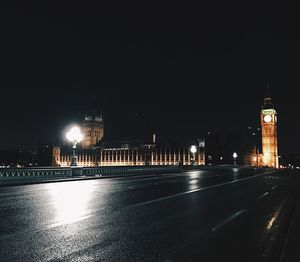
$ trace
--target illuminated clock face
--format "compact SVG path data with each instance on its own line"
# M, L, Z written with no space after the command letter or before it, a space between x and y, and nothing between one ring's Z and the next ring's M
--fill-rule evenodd
M264 122L268 123L271 122L272 118L270 115L265 115L264 118Z

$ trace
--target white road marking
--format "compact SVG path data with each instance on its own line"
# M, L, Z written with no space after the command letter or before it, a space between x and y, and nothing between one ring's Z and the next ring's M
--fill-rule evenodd
M236 218L247 211L247 209L243 209L239 211L230 216L217 225L211 229L214 233L215 232L219 230L227 224L234 220Z
M259 197L258 197L257 201L258 199L258 201L262 199L266 196L270 194L270 192L265 192L264 194Z
M271 172L263 173L245 178L240 179L215 185L199 188L175 194L160 198L131 205L127 206L122 209L124 209L142 206L150 204L155 203L168 199L170 199L181 196L197 192L220 187L227 185L236 183L240 182L261 176L262 177L265 175L276 172L272 171ZM69 225L80 221L85 220L94 216L98 210L94 210L92 214L80 217L78 219L71 221L64 221L56 223L51 224L37 229L25 231L20 232L6 235L0 237L1 240L20 235L25 234L31 233L38 232L54 228L64 225ZM216 231L234 219L238 216L247 211L248 210L244 209L234 214L221 223L215 227L214 226L213 231Z
M266 175L266 173L262 173L264 174L260 174L232 181L219 184L205 187L198 188L196 189L183 192L171 195L164 197L159 198L148 201L143 202L127 206L127 208L137 207L155 203L168 199L170 199L185 195L197 192L220 187L227 185L236 183L244 181L250 179L260 176ZM274 172L269 172L272 173Z

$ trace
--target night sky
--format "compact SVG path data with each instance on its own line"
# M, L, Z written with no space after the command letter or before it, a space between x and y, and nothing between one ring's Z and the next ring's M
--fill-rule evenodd
M38 143L49 142L61 135L66 126L80 120L85 109L93 103L105 113L105 136L108 140L141 136L154 132L160 137L171 140L195 139L202 136L208 131L225 132L233 128L242 129L259 124L260 107L268 84L272 87L273 100L278 112L280 153L300 152L298 136L300 132L298 97L295 90L300 86L300 37L298 33L286 31L283 22L288 17L271 11L261 6L255 6L242 2L235 8L199 7L195 1L185 5L145 5L139 1L127 3L112 6L86 6L73 4L66 6L32 6L0 9L1 28L0 85L1 94L0 113L1 118L0 149L12 148L35 149Z

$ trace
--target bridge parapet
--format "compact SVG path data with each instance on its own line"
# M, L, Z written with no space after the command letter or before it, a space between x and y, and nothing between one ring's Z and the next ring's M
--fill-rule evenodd
M36 176L41 177L62 177L71 176L71 169L69 168L23 168L15 169L7 168L9 169L4 168L6 169L0 169L0 178L11 177L32 177Z
M103 166L101 167L75 167L59 168L55 167L39 168L6 168L0 169L0 178L9 178L16 177L14 178L37 177L59 177L82 176L107 176L123 174L135 174L142 173L140 174L168 172L178 170L179 166L108 166Z
M150 173L155 173L167 171L173 171L178 170L178 166L116 166L112 166L108 167L102 166L104 167L91 167L83 168L82 171L82 175L89 176L99 176L123 174L130 174L143 173L141 174Z

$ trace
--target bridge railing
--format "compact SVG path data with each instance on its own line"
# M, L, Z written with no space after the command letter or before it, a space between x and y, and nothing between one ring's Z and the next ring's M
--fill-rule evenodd
M4 169L0 169L0 178L11 177L35 177L33 176L42 177L60 177L71 176L73 171L69 168L18 168L14 169L8 168L2 168Z
M178 166L116 166L114 167L93 167L83 168L82 171L82 175L88 176L107 175L127 174L144 173L142 174L149 173L154 173L172 171L178 170Z
M106 176L124 174L137 174L139 173L144 174L151 173L168 172L178 170L178 166L111 166L107 167L101 166L103 167L81 167L69 168L71 167L63 168L52 167L38 168L4 168L0 169L0 179L3 178L43 177L59 177L82 176Z

